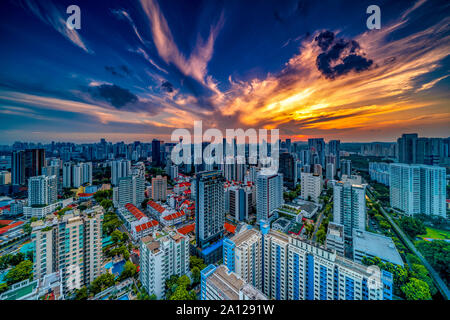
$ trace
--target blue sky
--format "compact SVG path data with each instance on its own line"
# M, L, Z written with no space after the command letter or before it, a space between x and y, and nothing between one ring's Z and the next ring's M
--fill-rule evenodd
M15 141L68 141L83 142L96 141L103 137L115 141L146 141L156 137L169 141L172 130L182 127L191 128L194 120L203 120L203 127L232 128L279 128L281 135L303 140L313 136L348 141L395 140L401 133L414 131L427 136L450 136L449 56L450 49L449 6L447 1L176 1L169 0L113 1L23 1L2 1L0 32L0 143L11 143ZM381 7L382 25L380 30L367 30L365 9L372 3ZM77 4L81 9L81 30L68 30L65 25L67 6ZM331 41L322 46L326 39Z

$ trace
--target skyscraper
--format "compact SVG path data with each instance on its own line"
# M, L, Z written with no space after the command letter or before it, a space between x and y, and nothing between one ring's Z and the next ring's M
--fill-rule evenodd
M333 155L335 158L335 169L339 169L340 167L340 140L330 140L329 143L329 155Z
M25 183L25 151L14 151L12 154L12 184L15 185L24 185Z
M152 165L155 166L160 166L161 164L161 141L154 139L152 141Z
M221 172L217 170L215 171L206 171L198 173L195 180L195 193L196 204L195 209L196 217L196 222L195 226L196 230L196 243L199 248L203 248L212 242L221 239L224 230L225 212L224 189L224 179Z
M42 175L42 169L45 165L45 150L43 149L28 149L26 150L25 151L25 178L28 179L29 177L38 176Z
M268 172L264 169L262 169L257 176L256 187L257 199L256 203L257 203L256 211L257 217L257 221L264 220L268 221L274 218L274 214L273 216L274 210L278 209L284 202L283 197L283 174L275 174Z
M280 155L279 160L279 172L283 174L284 183L291 188L295 188L295 183L296 179L295 174L296 169L295 164L295 160L292 154L287 152L285 152Z
M351 238L353 228L363 230L366 228L366 212L365 185L358 185L340 181L335 184L333 188L333 223L344 225L344 231L346 238Z
M311 160L311 164L319 164L323 167L325 167L325 143L323 138L311 138L313 139L308 139L308 147L310 152Z
M29 149L22 151L14 151L12 155L12 185L25 185L27 179L34 176L38 176L42 175L42 169L45 165L45 149Z
M412 163L416 163L416 147L418 136L417 132L412 134L403 134L401 138L398 138L397 142L398 146L398 161L401 163L406 163L410 164Z

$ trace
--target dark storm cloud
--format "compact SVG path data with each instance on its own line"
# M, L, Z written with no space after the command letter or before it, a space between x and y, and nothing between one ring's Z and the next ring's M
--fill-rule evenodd
M165 91L170 93L174 91L174 86L168 81L164 81L161 86Z
M107 84L103 84L98 86L89 88L89 92L93 98L99 98L103 99L107 101L116 108L120 108L128 104L136 103L138 101L138 97L132 93L128 90L120 87L114 84L112 85Z
M326 78L333 79L337 77L348 73L351 71L360 72L368 69L373 64L372 60L366 58L362 52L359 43L354 40L349 40L341 38L337 39L332 31L324 31L317 36L315 40L323 52L319 54L316 60L316 64L318 69Z

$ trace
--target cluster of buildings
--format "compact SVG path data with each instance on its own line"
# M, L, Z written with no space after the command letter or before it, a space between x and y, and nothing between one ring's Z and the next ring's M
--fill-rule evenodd
M210 265L202 271L201 297L206 300L211 299L228 299L237 297L250 299L254 297L282 300L391 300L393 280L391 273L383 271L376 284L369 284L372 273L365 266L343 257L332 250L294 236L271 230L267 222L261 221L260 231L253 228L245 230L224 241L223 258L223 266Z
M0 171L0 186L9 184L18 192L27 191L27 199L8 201L0 210L23 212L25 218L39 218L32 223L31 240L35 248L33 270L36 281L18 284L16 290L28 285L33 285L33 297L40 297L42 290L53 291L59 299L75 288L85 287L103 272L102 233L103 207L95 206L81 212L75 208L80 201L91 200L97 187L92 192L82 191L93 186L93 167L110 167L114 210L123 222L134 244L139 245L139 278L149 295L155 294L159 298L165 298L165 281L173 275L189 274L189 256L200 256L208 266L201 273L201 298L228 300L280 299L295 300L392 300L393 274L383 271L375 286L371 281L371 271L361 264L363 257L378 257L383 261L403 266L402 259L390 238L367 231L366 186L361 177L354 174L351 160L341 159L340 140L325 142L323 138L314 138L303 144L286 139L280 142L279 172L270 171L262 165L248 165L235 158L218 165L204 163L175 165L170 160L170 153L175 144L154 140L148 144L137 142L130 144L101 142L89 145L57 144L34 148L16 144L11 157L11 171ZM411 216L420 213L446 216L445 199L446 173L441 165L449 155L447 139L419 138L415 135L403 135L396 144L373 143L361 145L361 155L391 157L398 151L398 163L372 162L368 166L371 179L390 186L391 207ZM333 190L333 220L328 225L325 246L309 241L301 233L305 219L312 219L321 207L320 200L325 185ZM58 198L63 188L79 188L78 200ZM146 176L146 166L150 161L153 167L165 168L166 175ZM283 194L296 189L299 184L300 192L291 202L285 203ZM54 214L64 208L70 208L62 216ZM248 145L244 145L245 157L248 157ZM238 149L235 140L231 147Z

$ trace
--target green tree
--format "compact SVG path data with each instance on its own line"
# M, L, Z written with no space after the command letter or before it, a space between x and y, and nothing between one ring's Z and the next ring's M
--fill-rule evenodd
M424 224L421 220L413 218L414 217L404 217L399 221L400 226L410 237L414 239L417 235L424 234L426 233L426 228Z
M201 278L201 274L200 270L197 266L191 269L193 279L193 283L196 284L198 284L200 282Z
M133 277L136 273L137 271L137 267L131 261L127 261L124 266L122 272L120 276L120 279L121 281L128 278Z
M205 265L204 260L198 257L194 256L190 256L190 268L193 269L195 267L197 267L200 271L206 268L206 263Z
M405 296L407 300L431 300L431 296L429 288L427 283L421 280L414 278L410 278L410 281L401 287L401 289Z
M103 199L100 203L100 204L106 211L113 207L113 203L112 200L107 199Z
M151 294L153 295L150 295L149 300L157 300L157 296L155 294Z
M117 244L121 242L122 240L122 232L118 230L114 230L111 234L111 239L115 245L116 244Z
M323 244L326 238L326 233L324 229L322 228L320 228L316 234L316 239L318 243Z
M182 286L187 288L190 284L191 282L188 276L186 275L182 275L182 276L178 278L177 283L178 286Z
M32 279L32 271L33 265L31 261L27 260L26 260L19 263L6 274L5 279L7 284L10 285L28 279Z
M425 266L422 265L422 264L414 263L411 266L412 271L413 269L414 277L427 283L429 287L430 291L430 293L432 296L436 294L437 293L437 289L434 284L432 279L430 278L429 273Z
M104 273L98 277L92 282L90 286L90 290L94 295L114 285L115 285L115 276L112 274L108 273Z

